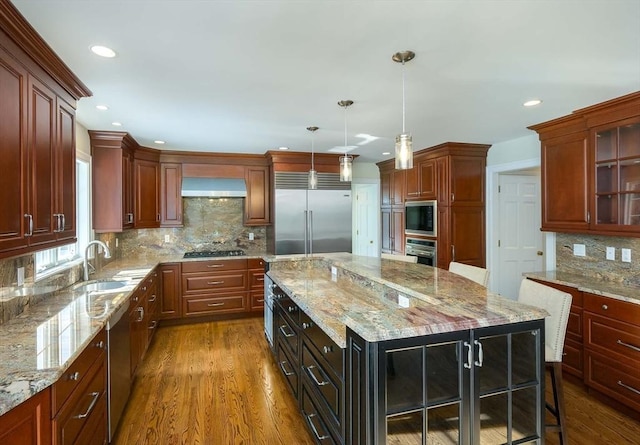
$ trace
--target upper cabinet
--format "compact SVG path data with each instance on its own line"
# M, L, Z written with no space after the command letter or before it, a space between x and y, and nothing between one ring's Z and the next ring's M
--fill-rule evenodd
M575 111L571 115L529 127L537 132L541 141L542 190L542 230L550 231L632 236L640 236L640 91L587 108Z
M159 154L157 150L139 148L135 151L134 156L134 228L155 228L160 227L160 171Z
M78 99L92 94L51 50L9 2L0 2L0 114L0 150L3 162L3 173L0 178L0 259L73 242L76 236L75 214L75 106Z
M269 168L266 166L247 166L245 173L245 180L247 188L247 195L245 199L245 203L244 226L250 226L266 225L271 223L270 214L270 179Z
M162 162L160 165L160 223L161 227L183 227L181 190L182 176L182 163Z

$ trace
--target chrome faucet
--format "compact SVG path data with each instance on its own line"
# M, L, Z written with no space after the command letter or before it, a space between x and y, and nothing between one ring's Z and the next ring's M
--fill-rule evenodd
M89 271L88 252L90 247L95 244L103 247L104 251L104 258L110 258L111 256L110 251L107 245L103 242L99 240L93 240L87 244L85 249L84 262L84 279L86 282L89 278ZM97 252L96 255L97 257Z

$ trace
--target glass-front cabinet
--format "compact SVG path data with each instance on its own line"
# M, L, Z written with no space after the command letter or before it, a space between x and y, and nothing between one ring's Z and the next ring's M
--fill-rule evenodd
M543 320L530 322L374 343L368 343L352 333L348 334L347 395L352 402L347 415L346 444L396 445L455 445L544 444L544 357Z
M592 221L592 226L597 229L623 231L638 231L640 226L640 117L617 122L615 126L600 126L591 130L591 137L594 145L595 165L595 221Z

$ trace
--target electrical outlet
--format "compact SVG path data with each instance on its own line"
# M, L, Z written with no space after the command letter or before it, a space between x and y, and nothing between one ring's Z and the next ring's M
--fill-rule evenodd
M609 260L615 260L615 247L606 247L606 259Z
M586 256L586 249L584 244L573 244L573 254L576 256Z
M17 286L21 287L24 283L25 275L25 268L23 267L18 267L17 270Z
M115 238L115 243L116 249L119 245L119 238Z
M254 233L252 232L248 234L248 237L250 241L253 241L254 239Z
M631 249L626 248L622 248L621 251L621 258L622 262L625 262L630 263L631 261Z
M406 296L399 294L398 297L398 305L403 308L407 308L410 307L410 300Z
M164 242L167 243L171 243L171 238L169 234L165 234L164 238Z

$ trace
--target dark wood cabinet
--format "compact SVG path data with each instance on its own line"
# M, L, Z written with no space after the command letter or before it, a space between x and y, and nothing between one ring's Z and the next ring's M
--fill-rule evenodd
M640 236L640 169L634 161L640 160L640 91L577 111L570 115L529 127L537 132L541 141L542 217L542 230L546 231L626 236Z
M244 225L249 226L266 225L271 223L270 210L270 179L269 168L266 166L250 166L246 168L245 179L247 190L247 196L245 199Z
M50 389L46 388L0 417L0 443L7 445L48 445L52 443L51 403L50 396Z
M381 209L381 251L385 253L404 254L404 207L389 207Z
M182 317L180 301L181 295L181 263L164 263L159 267L160 275L160 285L161 291L159 292L160 300L160 319L174 319Z
M406 171L405 192L405 200L423 199L426 200L437 199L436 190L437 192L436 180L437 176L436 171L436 161L433 159L428 159L417 163L415 167Z
M473 206L465 207L450 206L452 207L441 207L439 213L438 240L438 266L446 269L451 261L459 262L484 268L485 237L478 234L485 234L485 211L484 207Z
M250 294L250 303L249 307L251 312L263 312L264 308L264 297L265 261L260 258L250 258L248 261L248 267Z
M160 163L160 227L183 227L182 199L181 195L182 177L182 165L179 163Z
M160 226L160 166L157 160L134 159L134 228L156 228Z
M75 128L75 111L72 106L58 98L57 105L57 150L55 176L57 185L56 190L54 221L58 227L56 236L58 240L72 242L76 235L76 151Z

